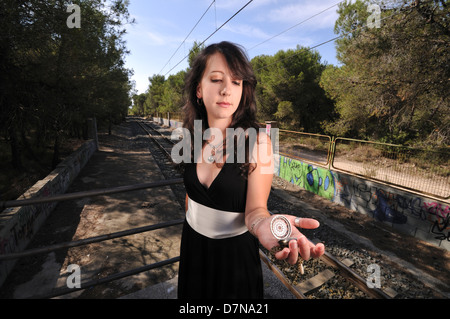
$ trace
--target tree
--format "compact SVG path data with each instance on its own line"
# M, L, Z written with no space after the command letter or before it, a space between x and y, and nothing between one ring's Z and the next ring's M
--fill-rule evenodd
M150 81L149 87L147 91L147 98L145 102L145 114L153 114L159 111L159 108L163 98L165 77L162 75L158 75L156 74L149 78L149 83Z
M205 48L205 44L201 44L196 41L194 41L194 43L192 47L189 52L188 59L189 66L188 69L191 67L193 62L195 58L198 54L200 52Z
M325 95L324 91L319 85L319 81L325 66L320 62L321 58L317 52L298 46L295 50L280 51L273 56L263 56L255 57L252 62L258 81L257 94L261 115L267 118L275 118L280 121L283 128L299 130L315 133L321 130L320 123L333 115L333 104Z
M162 96L161 103L157 111L164 113L169 112L179 112L184 104L183 95L184 82L186 74L186 71L181 71L176 74L169 76L167 80L165 81Z
M133 99L133 106L131 112L132 115L136 115L143 116L145 113L144 105L147 97L145 93L142 93L138 95L134 95L132 99Z
M52 167L58 163L61 139L79 130L85 124L88 117L96 117L99 123L116 121L123 118L131 102L129 94L131 87L129 79L130 71L124 68L123 58L127 53L122 37L124 33L123 24L130 22L127 7L127 1L113 0L108 7L102 0L75 1L80 9L82 20L81 28L72 28L67 22L68 14L67 9L71 2L62 0L44 1L5 0L0 3L0 81L2 89L0 93L0 127L11 149L11 163L16 169L21 169L23 157L32 158L39 162L44 157L39 155L52 143L53 151Z
M196 56L204 47L204 45L200 45L195 41L188 55L189 63L187 70L183 70L173 75L171 75L166 79L164 75L155 74L149 78L149 86L145 94L146 98L144 105L144 114L148 115L157 113L179 112L184 104L183 89L184 91L185 80L186 74Z
M449 97L450 89L446 80L450 77L450 71L447 65L450 57L449 14L449 10L446 1L415 1L412 5L399 1L395 1L380 3L382 24L380 28L364 28L368 14L367 9L368 1L357 1L353 3L344 2L338 7L340 16L336 23L335 31L342 36L337 42L338 58L343 64L341 68L330 67L325 70L321 80L321 85L330 97L334 99L339 117L338 121L329 121L324 124L325 131L333 134L374 139L386 142L435 145L449 144L450 139L450 110Z

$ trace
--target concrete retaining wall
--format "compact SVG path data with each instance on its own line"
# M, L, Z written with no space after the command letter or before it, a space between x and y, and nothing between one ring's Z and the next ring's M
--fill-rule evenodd
M0 254L5 254L19 252L24 250L40 227L54 208L57 203L47 203L39 205L10 208L0 213ZM97 149L96 139L85 142L81 147L62 162L44 179L39 181L18 199L28 199L36 197L46 197L65 193L70 185ZM0 286L2 285L17 260L8 260L0 262Z
M177 128L182 127L182 122L175 120L168 119L164 118L157 117L153 117L149 119L161 125L167 126L173 128Z

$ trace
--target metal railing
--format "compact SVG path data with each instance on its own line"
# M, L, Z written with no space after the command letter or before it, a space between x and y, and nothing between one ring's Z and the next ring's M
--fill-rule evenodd
M279 153L284 156L319 165L329 169L333 169L353 174L372 180L433 196L447 201L450 197L450 152L443 151L419 149L392 144L367 141L316 134L284 130L279 129Z
M25 257L46 253L62 249L72 248L136 234L183 224L184 219L179 219L154 225L150 225L83 239L76 241L67 242L56 244L49 246L12 253L0 255L0 262ZM123 186L112 188L80 192L58 195L41 198L34 198L11 201L5 201L0 203L1 210L8 207L17 207L29 205L36 205L51 202L57 202L75 199L134 191L136 190L174 185L182 183L183 179L164 180L155 182ZM115 274L99 279L81 283L80 287L69 288L63 287L57 288L46 294L32 297L30 298L45 299L60 296L82 290L147 271L175 263L179 261L179 256L158 262Z
M336 138L324 135L284 130L279 130L279 146L280 154L332 168L413 190L443 198L448 199L450 191L449 157L450 153L409 148L398 145L343 138ZM40 204L127 192L149 188L173 185L183 183L183 178L131 185L51 196L42 198L32 198L0 202L0 211L6 208ZM85 245L127 236L182 224L184 219L155 224L70 242L61 243L45 247L7 254L0 255L0 262ZM54 290L45 295L33 296L33 298L51 298L71 293L174 263L179 261L179 256L94 280L82 283L80 288L69 288L61 287Z
M183 178L178 178L180 179L164 180L157 182L153 182L131 185L122 186L111 188L102 189L64 194L38 198L33 198L0 202L0 210L11 207L19 207L23 206L41 204L51 202L56 202L68 200L78 199L86 197L100 196L132 191L150 188L165 186L169 186L175 184L179 184L183 182Z
M444 199L450 199L450 153L442 151L419 149L392 144L374 142L345 138L336 138L333 142L334 148L332 155L331 167L336 169L358 175L370 179L382 182Z
M328 166L331 160L332 140L331 136L324 135L300 132L279 129L279 153L289 157L304 160L324 166Z

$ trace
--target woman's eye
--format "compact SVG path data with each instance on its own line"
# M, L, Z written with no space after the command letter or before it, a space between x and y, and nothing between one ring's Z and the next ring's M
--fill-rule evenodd
M241 84L241 81L236 81L238 80L234 81L233 80L233 84L237 85L238 86L242 85Z
M223 81L220 79L211 79L211 80L213 83L217 83Z

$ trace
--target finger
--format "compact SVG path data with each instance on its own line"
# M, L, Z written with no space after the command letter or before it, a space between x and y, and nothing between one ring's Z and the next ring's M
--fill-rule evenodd
M317 220L310 218L303 218L292 216L290 216L290 220L296 227L306 229L314 229L319 227L321 225L320 224Z
M325 251L325 246L321 243L319 243L315 245L316 246L312 248L311 255L314 258L318 258L323 255Z
M311 248L310 243L305 236L301 236L297 241L299 249L299 253L303 260L309 260L311 253Z
M287 247L283 249L275 254L276 259L283 260L287 258L290 252L289 247L288 249Z
M287 262L292 265L294 265L297 261L299 252L298 247L297 241L295 240L291 240L289 243L289 248L290 252L287 258Z

